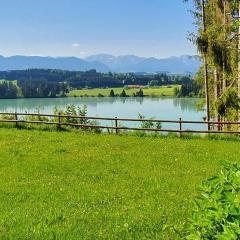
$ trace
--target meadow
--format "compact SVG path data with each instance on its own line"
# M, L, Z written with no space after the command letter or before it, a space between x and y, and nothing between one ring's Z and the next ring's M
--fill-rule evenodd
M100 95L105 96L103 97L108 97L110 93L111 89L113 89L115 94L118 95L116 94L120 95L123 90L124 89L127 95L131 96L138 91L140 90L138 89L118 88L106 88L108 89L94 88L96 89L92 89L72 90L67 96L74 97L91 96L96 97ZM151 88L144 88L142 89L145 96L156 97L162 97L166 96L169 97L173 97L174 95L174 87L179 87L179 85L173 85L171 86L167 86Z
M201 181L218 172L224 161L236 161L240 154L240 141L196 139L181 139L166 137L148 137L104 135L99 135L91 133L23 130L0 128L0 207L1 211L0 220L0 239L163 239L162 230L165 224L178 224L186 221L190 210L190 202L198 195L197 188Z

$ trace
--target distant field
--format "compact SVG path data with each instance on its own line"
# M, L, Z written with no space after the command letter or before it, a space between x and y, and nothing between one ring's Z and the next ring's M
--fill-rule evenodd
M92 89L74 90L72 91L67 95L71 97L89 96L93 96L95 97L99 95L100 94L106 97L107 96L109 96L110 92L111 89L113 89L115 94L119 94L122 92L123 88L114 88L103 89L95 88L97 89ZM167 86L156 88L144 88L142 89L145 95L153 97L161 97L166 96L170 97L174 96L174 87L179 87L178 85L174 85L174 86L167 87ZM138 89L125 89L127 95L131 96L138 91L140 90Z
M211 176L219 170L222 162L226 160L233 161L239 159L240 153L240 143L231 141L189 140L169 138L155 138L147 137L143 138L131 136L97 135L74 132L47 132L10 129L0 129L0 207L1 211L0 220L0 239L147 239L162 239L162 233L163 221L173 224L184 222L189 214L189 203L197 194L196 190L201 181Z
M11 82L9 80L0 79L0 83L5 82ZM16 86L17 84L17 80L11 80L12 84L13 82Z
M111 88L105 89L97 88L95 89L90 89L74 90L70 91L70 93L66 95L69 97L84 97L82 96L96 97L100 95L107 97L109 96L111 89L113 89L115 94L117 95L121 94L122 90L124 89L127 95L130 96L134 96L132 95L141 89L135 89L117 88ZM172 86L167 86L151 88L144 88L142 89L145 96L156 97L165 97L163 96L169 97L173 97L174 95L174 88L179 87L181 86L179 85L170 85ZM16 85L17 85L17 81L15 79L14 81L10 81L12 82ZM0 79L0 83L7 80ZM21 96L21 91L19 88L19 96Z

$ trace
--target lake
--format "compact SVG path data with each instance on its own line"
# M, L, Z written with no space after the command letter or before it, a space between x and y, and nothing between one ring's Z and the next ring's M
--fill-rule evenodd
M6 99L0 100L0 112L35 112L38 107L41 113L52 113L55 107L62 109L70 104L74 104L80 106L86 105L88 108L88 116L110 117L133 118L137 118L139 113L143 115L147 118L153 117L157 119L172 120L178 120L180 117L184 120L203 120L205 113L201 111L200 112L196 110L196 105L200 99L194 98L119 98L99 98L83 97L79 98L52 98L30 99ZM207 129L203 126L195 125L188 125L184 125L184 129L190 128L195 129ZM178 126L171 124L163 124L163 128L167 127L172 129ZM125 124L127 126L136 126L137 123Z

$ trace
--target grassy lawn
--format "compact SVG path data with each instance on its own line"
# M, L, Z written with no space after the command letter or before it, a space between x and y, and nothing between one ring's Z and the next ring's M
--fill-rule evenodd
M103 89L95 88L97 89L92 89L74 90L72 91L67 95L71 97L89 96L97 96L100 94L106 97L109 96L110 90L113 89L115 94L119 94L122 92L123 88L115 88ZM156 88L145 88L143 89L144 95L155 97L161 97L166 96L170 97L174 96L174 87L175 87L179 86L177 85L169 87L165 86ZM127 95L131 96L138 91L140 90L138 89L125 89Z
M240 153L240 142L203 140L199 139L192 140L127 136L101 135L86 134L74 132L55 132L33 131L10 129L0 129L0 207L1 211L0 220L0 239L7 239L161 239L162 220L167 219L168 223L179 223L185 221L189 212L189 203L196 195L196 189L202 180L209 177L219 170L221 163L225 160L233 161L239 159Z

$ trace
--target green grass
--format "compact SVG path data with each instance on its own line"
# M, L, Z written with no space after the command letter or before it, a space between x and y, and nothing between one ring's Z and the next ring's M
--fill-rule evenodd
M95 97L99 95L100 94L106 97L109 96L110 92L111 89L113 89L115 93L115 94L119 94L122 92L123 88L112 88L104 89L97 88L95 89L90 89L74 90L69 93L68 96L72 97L89 96L93 96ZM169 87L167 86L166 86L155 88L145 88L143 89L144 95L155 97L161 97L166 96L170 97L174 96L174 87L179 86L177 85ZM138 91L140 90L138 89L125 89L127 95L131 96Z
M8 80L0 79L0 83L7 82L11 82L16 85L17 85L17 80Z
M232 161L240 159L240 142L218 140L159 138L129 136L97 135L88 133L70 132L55 132L33 131L10 129L0 129L0 207L1 211L0 220L0 239L162 239L161 230L163 221L174 224L184 222L189 214L189 203L197 194L196 189L202 180L209 177L219 170L222 162L226 160Z

